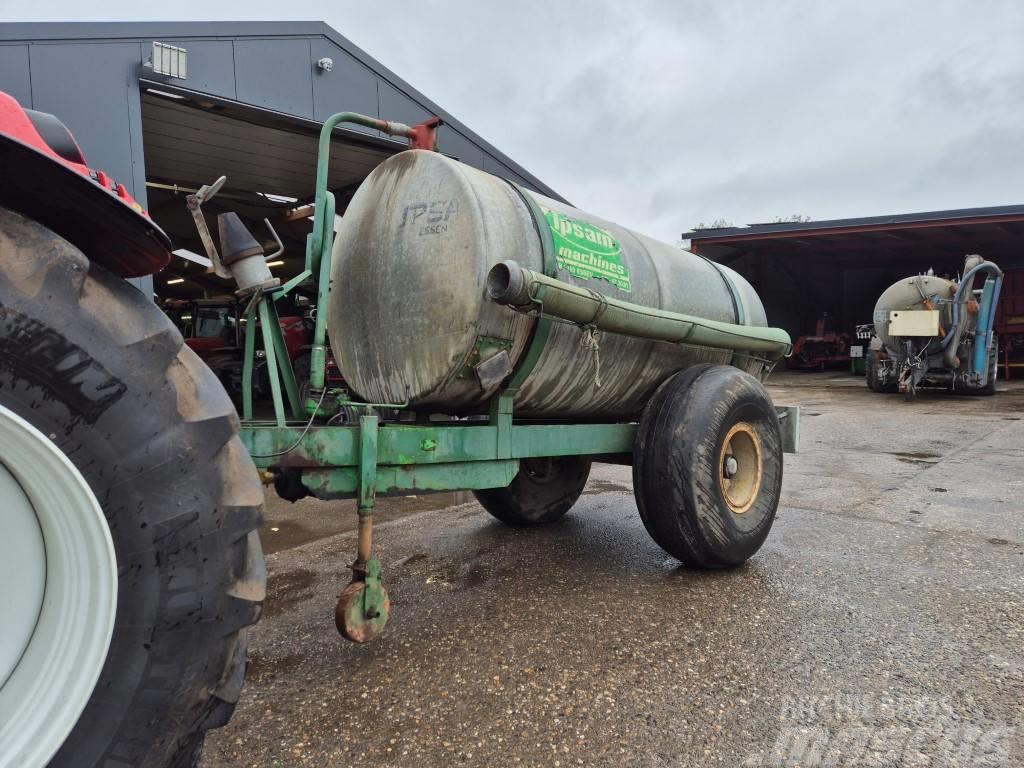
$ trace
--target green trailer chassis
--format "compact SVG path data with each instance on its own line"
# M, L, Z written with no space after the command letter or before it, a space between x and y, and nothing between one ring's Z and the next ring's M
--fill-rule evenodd
M619 463L631 463L637 423L541 423L514 419L514 403L520 387L531 373L548 339L553 319L543 306L544 290L572 289L556 280L557 268L550 228L538 226L543 256L543 273L528 273L536 284L529 294L537 320L527 349L500 393L493 398L487 415L464 420L380 423L378 408L401 410L405 404L373 404L353 402L346 391L325 389L326 325L335 202L326 182L331 137L334 127L346 121L377 128L391 135L408 137L412 147L435 149L436 119L412 128L351 113L338 113L325 122L320 135L313 231L307 239L305 270L285 285L252 294L248 307L241 437L257 466L285 498L356 499L360 527L352 583L340 594L335 616L340 633L360 643L377 636L388 620L389 600L381 582L380 562L373 556L372 535L374 500L377 495L507 487L516 477L523 459L579 455ZM273 304L306 280L315 285L318 308L307 397L301 403ZM271 379L274 421L254 421L251 389L257 331L261 333ZM763 354L769 339L777 343L773 360L788 351L788 336L771 336L770 330L730 326L732 335L757 339ZM665 333L692 332L695 318L636 307L666 324ZM790 451L796 448L797 415L783 409L784 440ZM544 219L532 198L514 186L539 223ZM333 424L340 416L359 414L358 423ZM626 328L611 328L615 332L658 338Z

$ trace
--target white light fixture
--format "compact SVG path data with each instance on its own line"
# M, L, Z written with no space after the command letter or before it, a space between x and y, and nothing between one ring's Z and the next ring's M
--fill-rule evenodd
M185 97L179 94L176 94L151 88L147 88L146 91L149 93L163 97L172 99L177 100L183 100Z
M272 267L281 266L285 263L283 260L274 260L276 261L267 262L266 266L268 267Z
M166 284L169 285L184 283L185 282L185 278L175 278L167 281Z

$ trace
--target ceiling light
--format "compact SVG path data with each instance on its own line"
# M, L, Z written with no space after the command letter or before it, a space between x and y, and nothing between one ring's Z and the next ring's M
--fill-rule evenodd
M270 267L281 266L285 263L283 260L274 260L276 261L267 262L266 266Z
M169 285L184 283L185 282L185 278L175 278L173 279L167 280L166 284Z

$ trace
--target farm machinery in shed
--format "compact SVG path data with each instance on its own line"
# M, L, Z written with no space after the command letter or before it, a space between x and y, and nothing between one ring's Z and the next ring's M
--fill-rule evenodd
M1003 278L1003 271L993 262L972 254L966 258L961 279L951 280L930 274L913 276L896 282L880 295L874 310L872 337L866 354L865 373L868 388L878 392L901 392L909 400L922 388L929 387L976 395L994 395L998 368L998 344L995 334L995 323Z
M762 546L776 516L785 452L796 448L798 412L773 405L761 381L791 346L786 332L768 327L761 301L737 273L462 164L435 152L437 119L413 127L348 113L333 115L321 130L313 223L302 273L283 284L267 270L264 250L234 213L218 216L219 243L203 238L215 269L234 280L246 327L242 347L242 422L216 377L148 298L120 278L158 272L170 258L167 238L121 186L87 167L67 129L0 94L0 461L0 488L9 502L0 573L20 590L0 610L5 632L0 654L0 766L95 766L115 757L126 765L185 766L197 761L205 732L230 718L244 678L247 629L259 616L265 573L257 530L261 520L260 467L284 498L355 499L360 523L351 579L335 606L335 624L344 637L362 643L381 634L391 609L373 542L373 505L378 494L470 489L490 515L511 526L552 523L573 508L595 461L632 464L637 506L645 528L662 548L692 568L726 568L745 562ZM363 182L334 235L335 199L327 188L330 136L342 121L409 138L410 149L385 161ZM277 305L303 282L317 295L308 373L296 376ZM253 394L259 336L273 411L270 420L254 419ZM327 375L328 331L346 387L334 386ZM200 230L207 225L200 206L219 191L214 182L191 200Z

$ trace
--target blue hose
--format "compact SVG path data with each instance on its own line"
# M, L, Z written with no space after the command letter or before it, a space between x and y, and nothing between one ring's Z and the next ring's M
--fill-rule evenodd
M992 316L993 298L998 278L988 277L984 283L976 326L974 334L973 359L971 370L979 374L984 381L985 377L988 358L988 342L990 342L990 320Z
M998 282L1001 287L1003 272L994 262L982 262L965 273L954 296L952 314L952 326L940 343L940 348L945 349L957 333L960 323L960 311L963 293L972 282L975 274L981 271L990 271L998 277ZM993 311L996 302L993 302Z

